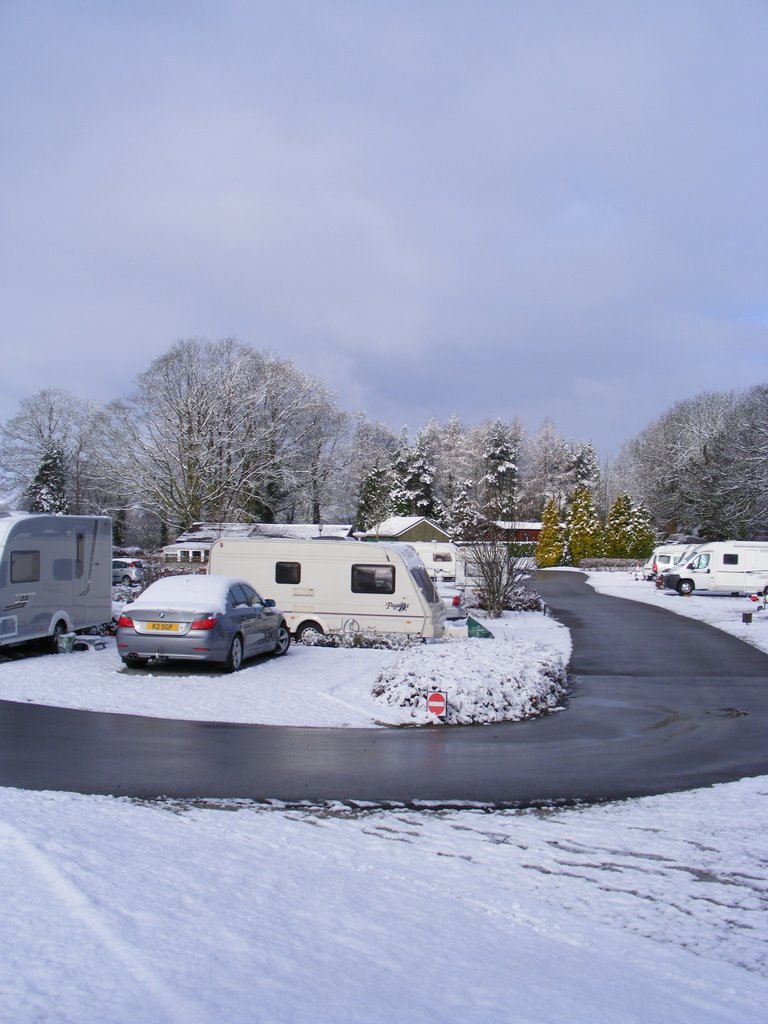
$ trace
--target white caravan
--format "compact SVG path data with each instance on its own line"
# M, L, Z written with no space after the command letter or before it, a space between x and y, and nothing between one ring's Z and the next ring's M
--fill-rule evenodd
M28 513L0 514L0 646L49 637L54 650L59 635L108 622L112 619L111 591L112 525L109 517L55 515Z
M275 599L295 637L336 632L375 632L398 633L430 638L442 636L446 627L444 607L421 561L409 545L400 543L368 543L333 539L299 540L272 538L222 538L214 542L210 550L208 573L239 576L251 583L260 593Z
M768 594L768 542L724 541L700 544L688 561L675 566L666 574L665 587L684 595L691 594L695 590L730 594L749 593L759 593Z
M429 576L434 581L452 583L462 586L466 583L464 569L464 562L458 547L453 543L449 542L431 541L420 542L408 541L409 546L413 548L422 560Z

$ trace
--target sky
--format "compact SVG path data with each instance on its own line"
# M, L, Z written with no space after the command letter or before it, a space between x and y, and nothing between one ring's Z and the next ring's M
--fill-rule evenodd
M316 1023L378 1024L395 1020L418 1024L580 1024L755 1024L767 1008L768 778L758 777L691 791L598 805L509 810L464 805L380 808L371 805L255 803L243 800L138 800L0 787L0 1024L77 1024L88 1019L110 1024ZM114 646L98 650L3 663L0 699L143 715L224 721L237 705L240 721L368 726L365 690L392 652L304 649L248 667L216 682L148 673L144 689L121 671ZM591 573L589 582L600 592L664 606L671 613L695 616L768 649L763 624L739 625L744 598L672 598L628 573ZM569 658L569 632L547 615L507 613L493 628ZM301 670L315 656L325 658L325 672ZM367 677L359 659L354 666L345 656L371 656ZM455 658L454 675L464 677L468 658ZM290 666L293 700L286 694L285 666ZM279 684L280 698L270 691L270 673ZM351 705L360 704L359 719L349 719Z
M682 0L422 1L324 0L151 0L112 5L90 0L0 0L0 335L5 356L0 384L0 423L15 415L20 401L46 387L61 387L84 399L107 401L129 395L136 377L180 337L230 338L286 357L336 390L339 405L399 429L457 415L467 424L518 416L532 433L548 417L568 438L592 442L605 459L677 401L710 390L741 389L768 379L767 215L768 7L760 0Z

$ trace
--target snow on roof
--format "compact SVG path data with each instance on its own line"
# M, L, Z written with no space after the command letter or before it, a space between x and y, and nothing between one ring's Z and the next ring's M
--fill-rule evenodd
M216 612L224 612L226 608L226 595L229 588L233 583L242 581L232 577L212 575L189 574L161 578L152 584L134 601L128 607L132 609L147 609L162 606L176 610Z
M542 530L542 522L522 521L496 521L495 525L504 530Z
M308 539L319 536L328 537L344 537L350 534L352 524L294 524L238 523L203 523L194 524L181 534L174 544L166 545L163 550L171 550L181 547L207 548L215 541L223 537L236 538L267 537L288 537L300 539Z
M394 516L383 521L376 526L362 534L364 536L382 536L391 537L398 536L404 532L422 523L427 522L439 529L439 527L426 517L422 516Z

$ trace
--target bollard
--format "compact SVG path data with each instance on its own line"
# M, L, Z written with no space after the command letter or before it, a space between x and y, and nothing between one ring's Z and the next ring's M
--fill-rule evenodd
M742 612L742 623L749 624L752 622L752 612Z

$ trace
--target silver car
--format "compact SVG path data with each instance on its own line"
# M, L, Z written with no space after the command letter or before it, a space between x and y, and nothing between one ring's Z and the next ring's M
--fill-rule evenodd
M467 609L464 601L463 592L458 588L450 584L439 582L435 582L435 589L440 597L445 609L446 619L450 621L461 620L467 618Z
M113 558L112 563L112 583L129 585L142 582L143 577L143 572L144 568L142 560L131 558Z
M231 672L238 670L244 659L262 653L285 654L290 644L290 635L283 615L272 600L264 600L250 584L241 579L212 575L183 575L163 578L152 584L133 602L125 606L117 624L117 648L124 665L143 668L149 660L191 660L212 662Z

